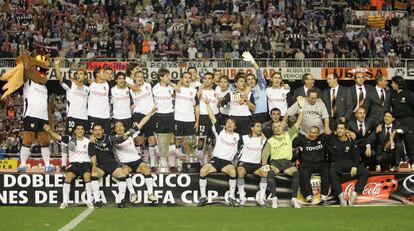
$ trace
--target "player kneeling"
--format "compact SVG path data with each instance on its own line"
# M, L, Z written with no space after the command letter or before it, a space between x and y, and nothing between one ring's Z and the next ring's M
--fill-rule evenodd
M237 168L237 174L238 176L237 183L240 199L240 205L242 208L245 204L246 200L244 188L245 183L244 178L246 174L250 174L262 177L259 186L260 187L259 196L257 202L262 207L266 207L265 203L267 183L267 172L263 171L261 163L261 155L263 147L266 141L266 137L262 132L262 127L260 122L253 122L250 126L251 134L242 136L243 145L242 149L240 153L239 162Z
M89 140L84 136L85 132L83 125L77 124L75 128L75 138L68 136L61 136L50 129L49 125L44 125L43 129L50 134L53 139L58 141L68 146L69 155L69 159L70 165L66 172L63 187L63 202L59 208L64 209L68 207L70 189L72 181L78 176L82 176L85 183L85 188L87 195L87 205L89 208L93 208L92 199L91 174L91 160L88 154L88 150Z
M145 178L145 182L148 192L148 199L152 202L158 201L157 200L153 193L153 179L151 175L151 171L148 165L142 159L135 147L134 141L132 137L128 137L124 142L114 145L114 150L121 164L122 169L124 174L128 176L131 172L142 173ZM130 198L131 202L137 202L137 196L132 184L132 181L130 177L127 177L126 181L130 194L131 194ZM115 131L117 136L122 137L125 135L125 129L123 123L119 121L115 123ZM149 113L138 123L137 127L139 130L148 122L152 115L156 110L155 108Z
M91 142L89 146L89 155L91 156L92 164L92 188L93 194L95 201L94 208L102 208L102 203L100 200L99 181L98 183L99 178L106 174L110 174L110 175L118 180L118 195L116 199L119 208L125 208L127 207L124 199L125 195L126 187L126 175L115 159L113 148L114 145L124 142L129 136L129 133L126 133L121 137L105 135L104 130L102 125L98 123L95 123L92 128L93 130L93 134L91 137Z
M239 139L239 134L234 132L236 127L234 119L227 119L224 129L221 128L220 124L218 124L214 114L208 102L206 102L208 113L212 123L212 131L215 136L216 140L216 145L213 151L213 157L210 163L206 164L201 168L200 173L200 179L199 181L201 197L200 196L198 206L202 206L206 204L208 200L206 194L207 179L205 178L210 174L219 171L224 173L230 177L229 182L230 191L229 200L229 206L235 206L235 199L236 177L236 170L231 162L234 158L236 154L238 149Z

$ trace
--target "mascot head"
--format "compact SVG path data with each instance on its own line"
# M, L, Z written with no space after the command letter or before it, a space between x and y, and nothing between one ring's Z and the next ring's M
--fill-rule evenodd
M30 53L26 51L23 51L20 56L16 58L16 67L15 67L4 74L0 79L8 82L3 86L3 90L7 91L2 95L1 99L3 99L18 89L29 79L39 84L43 85L47 83L47 71L49 70L50 62L48 56L37 55L35 58L31 57Z

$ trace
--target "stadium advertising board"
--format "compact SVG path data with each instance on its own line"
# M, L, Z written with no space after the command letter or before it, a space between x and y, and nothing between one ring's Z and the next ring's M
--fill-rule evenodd
M355 74L354 68L322 68L321 75L321 79L326 81L328 73L329 74L334 73L338 76L340 80L353 80L356 73ZM386 68L367 68L367 71L365 72L365 76L369 79L374 81L375 77L381 75L387 78L389 78L388 69Z
M340 80L353 80L355 73L352 72L352 68L292 68L284 67L282 68L263 68L263 75L268 79L274 72L281 72L284 79L287 80L301 80L303 74L310 73L314 76L316 80L325 80L328 73L335 73L341 77ZM390 78L395 75L400 75L409 80L414 80L414 68L368 68L366 74L372 81L376 76L380 74ZM229 76L232 80L237 73L237 72L242 71L246 73L256 73L255 68L218 68L211 64L199 64L198 70L201 77L208 71L211 72L218 70L223 74ZM188 64L180 65L174 65L170 67L166 66L166 67L171 73L172 80L178 80L183 72L185 72L189 66ZM153 63L151 66L148 66L141 69L144 73L145 78L151 77L153 80L157 79L157 73L160 67L160 66ZM73 78L76 70L68 68L61 68L62 76L69 79ZM47 73L49 80L56 80L56 71L52 68ZM12 68L4 67L0 69L0 76ZM92 79L93 73L92 69L87 69L88 74L88 78ZM117 64L117 68L126 67L119 64ZM99 66L105 66L104 61ZM94 64L89 67L91 67L99 64ZM190 66L195 65L193 62ZM126 71L124 70L115 70L118 71Z
M61 192L64 180L63 174L29 174L1 173L0 178L0 205L52 206L58 206L62 200ZM359 205L395 205L414 204L414 173L398 173L396 174L381 174L373 175L369 178L361 196L356 200ZM157 205L176 206L193 206L198 202L199 194L199 179L198 174L153 174L154 180L154 193L158 198ZM228 199L228 178L222 174L213 174L208 178L207 193L211 203L225 203ZM118 193L117 184L118 183L108 176L100 180L101 190L101 199L106 204L113 204ZM291 178L282 175L276 178L278 198L281 206L289 206L291 195ZM133 185L138 197L138 204L150 204L145 186L145 177L139 173L131 176ZM72 184L70 199L70 204L83 204L87 201L82 179L77 179ZM258 190L259 178L248 175L246 179L246 187L247 205L255 205L255 200ZM315 176L310 179L316 204L320 199L320 177ZM356 181L344 175L342 187L345 192L352 191ZM337 204L332 194L329 197L329 204ZM299 194L298 198L305 204L305 199Z

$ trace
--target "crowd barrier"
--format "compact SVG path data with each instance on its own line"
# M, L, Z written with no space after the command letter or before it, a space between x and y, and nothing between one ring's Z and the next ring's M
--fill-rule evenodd
M361 68L365 69L366 75L369 79L373 79L379 75L389 78L395 75L402 75L405 79L414 80L414 59L407 59L403 60L397 64L391 64L386 62L382 59L355 60L349 59L322 59L288 60L273 60L268 59L256 61L263 68L265 77L268 78L275 72L281 72L285 80L299 80L306 73L312 73L316 80L325 80L328 73L335 73L343 80L352 80L355 74L355 68ZM135 63L140 66L145 76L155 79L159 68L163 67L169 69L173 80L179 79L182 73L189 67L196 67L199 71L201 77L207 71L211 72L218 70L232 79L238 71L242 70L255 73L254 69L250 64L240 60L222 60L218 59L200 60L153 61L130 59L123 60L105 59L90 60L86 59L66 59L62 61L62 66L61 70L64 77L69 78L73 77L76 68L83 67L87 69L89 78L92 78L92 72L97 67L110 67L116 71L126 71L130 63ZM0 76L15 65L14 59L0 59ZM48 73L48 78L52 80L56 79L56 73L52 68Z
M0 205L41 206L58 206L62 200L61 192L64 178L63 174L28 173L24 174L10 173L0 173ZM357 198L356 205L375 205L379 206L392 205L414 205L414 172L400 173L382 172L380 173L372 173L361 195ZM199 197L199 174L153 174L154 179L154 193L158 198L157 206L195 206ZM209 175L207 189L211 204L225 204L228 199L228 177L217 173ZM280 206L289 206L291 195L291 181L289 177L280 174L276 179L277 190ZM117 193L117 183L112 177L108 176L101 179L101 198L105 204L114 204ZM144 176L140 174L131 175L134 188L138 196L138 204L150 204L146 190ZM73 182L70 198L71 204L82 204L86 202L86 196L82 179L78 179ZM245 188L248 200L246 205L255 205L255 198L258 191L259 178L248 175L245 181ZM320 176L313 176L311 182L315 204L320 201ZM342 178L342 187L345 193L350 193L357 182L345 174ZM333 205L339 204L330 192L328 204ZM303 204L307 204L300 194L298 198Z

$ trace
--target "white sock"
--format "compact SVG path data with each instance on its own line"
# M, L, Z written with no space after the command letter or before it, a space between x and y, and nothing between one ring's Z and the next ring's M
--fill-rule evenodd
M157 149L157 145L156 145L152 147L151 146L148 148L148 152L150 160L151 164L150 162L151 167L157 167L157 153L156 155Z
M201 197L207 197L206 194L207 179L203 179L201 178L199 179L200 193Z
M168 163L170 167L176 167L176 146L174 144L170 144L169 148Z
M45 167L50 165L50 150L49 146L47 147L41 147L41 153L45 166Z
M145 178L145 182L148 192L149 195L153 195L154 194L153 189L153 180L152 175L151 177L147 177Z
M86 184L85 182L85 189L87 197L87 201L88 203L92 203L93 201L93 195L91 182L87 182Z
M66 166L67 164L67 156L68 158L67 146L61 145L62 152L61 155L61 166Z
M229 190L230 192L229 197L235 199L235 195L236 183L236 179L229 179Z
M260 198L265 199L266 197L267 182L267 178L263 177L262 177L259 184L260 193L258 194L260 194Z
M143 153L142 151L143 155L142 153L142 157L144 161L144 162L148 163L149 157L149 148L144 148Z
M132 179L129 177L127 178L126 179L126 183L128 190L130 194L136 194L136 193L133 187L132 183Z
M21 162L20 166L25 166L28 158L29 158L29 157L31 153L30 149L29 147L21 146L20 153L20 158Z
M240 198L241 197L243 197L241 196L245 197L245 193L244 189L245 183L244 178L237 178L237 185Z
M137 145L139 146L135 146L135 148L139 154L140 156L141 154L141 146Z
M66 203L67 204L69 200L69 196L71 184L65 183L63 185L63 203Z
M91 183L93 194L93 195L95 202L101 201L100 200L100 196L99 185L99 181L97 180L92 180Z
M156 162L157 164L156 158L157 154L156 156L156 146L150 146L148 150L150 162L150 166L152 167L156 167Z
M126 186L126 181L119 181L118 184L118 189L119 193L118 196L119 194L118 202L120 202L125 198Z

